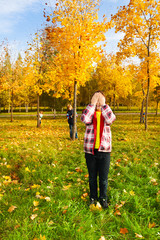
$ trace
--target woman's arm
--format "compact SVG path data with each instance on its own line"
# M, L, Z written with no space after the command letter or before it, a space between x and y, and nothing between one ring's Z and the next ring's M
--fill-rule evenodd
M95 93L92 97L91 101L91 105L90 103L83 112L81 117L81 121L85 123L86 124L90 124L92 123L94 114L96 107L97 102L99 97L99 93Z
M107 105L103 105L102 108L102 114L105 119L106 124L109 125L110 125L115 121L116 117L114 113L112 112L111 108Z
M91 124L93 120L94 113L95 111L96 105L90 104L89 104L83 112L81 117L81 121L87 125L87 124Z

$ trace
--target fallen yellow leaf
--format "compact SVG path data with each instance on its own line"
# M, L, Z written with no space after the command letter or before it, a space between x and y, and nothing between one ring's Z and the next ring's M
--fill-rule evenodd
M30 187L34 189L35 188L39 188L41 186L39 185L34 184L34 185Z
M33 205L35 206L38 206L39 204L39 202L37 201L33 201Z
M96 206L93 204L90 205L90 211L101 211L102 209L102 207L98 201L96 205Z
M14 211L17 207L12 205L8 210L9 213L10 211L10 213Z
M47 201L51 201L50 197L45 197L44 199Z
M105 240L105 237L104 236L100 236L102 237L98 240Z
M40 240L46 240L46 237L41 235L40 236Z
M115 216L118 215L120 216L121 214L119 210L116 210L114 214Z
M47 223L50 225L55 224L53 223L55 222L51 221Z
M34 211L32 212L38 211L40 209L36 208L32 210Z
M135 237L138 238L144 239L144 237L142 235L135 233Z
M135 194L136 193L132 190L129 192L131 196L134 196Z
M69 185L65 186L64 185L62 190L64 190L64 191L69 189L71 187L70 183Z
M156 186L157 184L158 186L157 180L155 179L151 179L152 184Z
M35 214L32 214L30 217L31 220L33 220L39 215Z
M149 223L149 228L154 228L156 225L154 222L153 223Z
M11 177L9 176L3 176L4 179L7 180L11 181Z
M27 166L25 169L26 172L30 172L29 168Z
M7 168L11 168L11 165L6 165Z

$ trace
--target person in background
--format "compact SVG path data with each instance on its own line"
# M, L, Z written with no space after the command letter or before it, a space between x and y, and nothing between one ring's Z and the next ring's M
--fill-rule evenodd
M43 116L43 112L41 111L39 114L39 121L41 127L41 121Z
M110 163L111 143L111 131L110 126L116 118L111 109L105 102L105 95L100 91L98 91L93 94L91 101L91 105L90 103L83 112L81 117L81 121L86 124L86 128L84 140L84 147L85 157L89 175L90 200L90 204L96 204L99 199L102 208L108 208L107 198L108 176ZM100 194L98 199L98 188L97 179L99 173L99 182Z
M69 104L67 107L67 116L70 132L70 137L72 140L73 130L74 121L73 116L73 109L71 105ZM76 140L78 137L77 132L76 130L75 136Z
M145 112L143 112L143 124L145 121Z

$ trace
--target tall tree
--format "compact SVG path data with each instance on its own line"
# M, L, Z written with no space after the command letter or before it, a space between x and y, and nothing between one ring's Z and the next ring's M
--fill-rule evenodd
M112 21L115 25L115 31L119 33L119 31L124 33L124 37L119 43L120 52L119 53L119 57L126 58L126 57L137 56L143 61L144 69L145 70L144 77L147 82L146 98L145 121L145 130L147 130L148 124L147 120L148 112L148 101L149 97L150 87L154 80L154 76L158 66L154 64L158 56L156 52L157 45L160 39L160 6L159 1L155 0L130 0L130 3L126 6L120 7L119 11L112 17Z
M45 49L46 45L45 39L43 35L43 30L41 34L40 30L39 33L35 33L36 36L31 44L30 43L29 53L26 57L26 67L30 69L30 74L26 76L26 81L28 81L28 85L32 91L36 94L37 98L37 127L41 126L40 125L39 115L40 101L40 96L42 95L43 91L45 91L49 92L50 91L49 87L50 88L49 84L47 83L48 79L45 77L46 65L47 64L46 53Z
M7 96L8 95L7 99L9 100L7 102L8 106L8 112L10 112L11 95L12 90L13 86L12 69L11 61L9 51L7 46L5 46L4 49L4 60L1 73L1 91L6 92ZM12 117L12 113L11 116L11 121L13 121Z
M56 93L62 95L68 94L69 95L74 93L74 121L73 136L73 140L75 139L76 125L76 117L77 95L77 90L80 86L84 86L85 82L89 80L89 69L92 67L93 63L99 61L99 56L103 51L101 46L96 45L101 41L105 41L105 36L104 34L107 30L109 26L106 22L106 20L104 17L103 22L98 22L98 12L99 0L57 0L56 6L54 12L47 16L46 17L48 22L50 22L50 26L46 29L48 33L48 38L53 46L57 51L54 62L54 71L56 71L55 76L53 79L53 86L55 86Z
M132 74L130 70L126 67L124 68L117 60L115 55L109 54L110 55L106 55L98 65L96 71L97 80L99 88L100 89L104 92L109 99L113 101L114 110L115 112L115 107L116 101L118 101L120 97L126 98L128 94L131 94L132 90L132 86L131 82L132 78Z

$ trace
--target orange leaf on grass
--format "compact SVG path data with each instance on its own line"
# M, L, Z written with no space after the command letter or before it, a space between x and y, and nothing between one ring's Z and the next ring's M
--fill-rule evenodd
M88 178L89 176L89 174L84 175L85 178Z
M116 210L114 214L115 216L118 215L120 216L121 214L119 210Z
M120 231L121 234L125 234L129 232L128 231L126 228L121 228Z
M8 210L9 213L10 211L10 213L14 211L17 207L12 205Z
M78 167L74 169L77 170L75 171L80 173L84 171Z
M86 197L88 196L88 193L84 193L81 197L82 200L87 201Z
M154 228L156 225L154 222L153 223L149 223L149 228Z
M46 240L46 237L41 235L40 236L40 240Z
M88 193L85 193L82 195L84 198L88 196Z
M17 225L13 228L16 229L20 227L20 225Z
M158 185L158 184L156 179L151 179L151 183L156 186Z
M37 208L33 209L33 212L40 210L38 209L40 208Z

